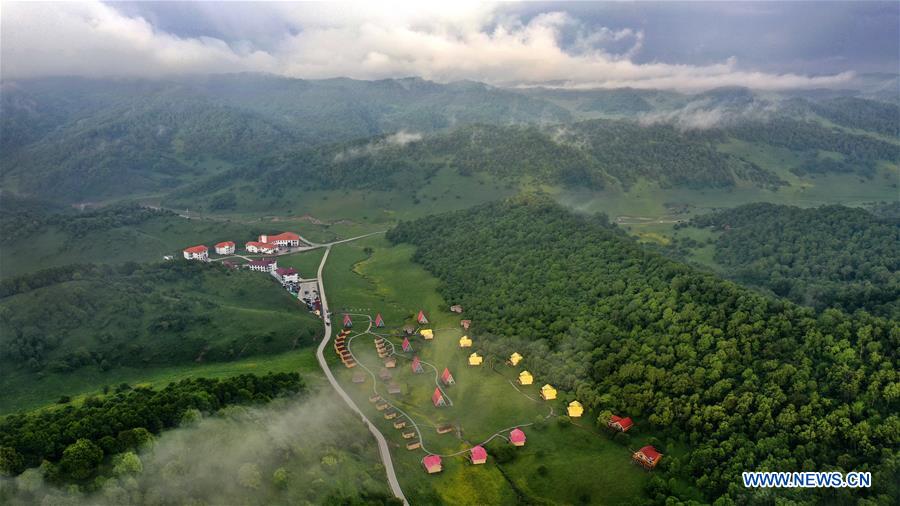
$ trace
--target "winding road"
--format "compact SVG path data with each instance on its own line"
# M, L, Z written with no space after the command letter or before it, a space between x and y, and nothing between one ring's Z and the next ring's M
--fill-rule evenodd
M333 375L324 357L324 351L330 341L332 332L332 326L323 279L323 270L333 245L351 241L383 232L376 232L370 234L334 242L324 245L325 251L317 271L317 279L325 331L323 339L317 349L316 356L319 364L331 385L352 411L359 415L375 438L378 444L379 453L384 466L392 493L406 505L409 504L403 493L395 472L389 447L385 438L379 430L367 417L343 389Z

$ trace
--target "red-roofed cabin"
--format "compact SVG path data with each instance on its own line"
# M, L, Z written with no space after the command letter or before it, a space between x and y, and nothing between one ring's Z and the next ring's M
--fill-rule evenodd
M481 446L476 446L471 449L470 456L472 464L482 464L486 463L487 458L487 454L485 449Z
M344 314L343 319L343 326L346 328L351 328L352 326L352 322L351 318L349 314Z
M460 324L463 328L463 329L468 330L471 325L472 320L462 320L461 319Z
M415 356L412 361L411 366L411 370L415 373L419 373L423 372L423 367L422 367L420 359L416 356Z
M221 242L215 245L215 252L220 255L229 255L234 254L235 250L235 243L230 241L224 241L226 242Z
M183 254L185 259L190 260L197 260L204 261L208 260L208 248L203 245L198 245L196 246L190 247L183 250Z
M648 445L643 447L632 455L633 460L647 469L653 469L659 462L661 460L662 454L657 451L653 446Z
M455 383L455 381L452 375L449 370L449 368L445 368L441 376L441 378L442 382L446 385L450 385Z
M428 323L428 319L427 318L422 310L418 311L417 320L418 323L423 325Z
M432 401L435 407L441 407L446 405L446 402L444 398L440 389L436 387L432 396Z
M275 253L277 249L277 245L262 242L250 241L245 244L245 248L247 252L252 253L258 253L271 254Z
M511 431L509 438L511 443L516 446L524 446L526 441L526 436L524 432L520 429L516 428Z
M407 352L411 350L411 346L410 342L408 338L404 338L403 342L402 343L402 351Z
M633 420L629 417L622 418L613 414L607 424L608 427L622 432L627 432L633 425Z
M424 457L422 461L424 467L426 471L430 474L441 472L442 468L441 457L437 455L429 455Z
M267 272L271 273L278 268L276 259L271 258L263 258L265 259L253 260L246 264L248 269L255 271L262 272Z
M376 316L375 321L375 326L380 328L385 326L383 319L380 313L379 312Z
M299 274L297 270L288 266L287 268L278 268L274 270L273 275L283 284L291 282L295 283L299 282Z
M290 232L284 232L276 235L263 235L259 236L259 242L273 244L280 247L295 247L300 245L300 235Z

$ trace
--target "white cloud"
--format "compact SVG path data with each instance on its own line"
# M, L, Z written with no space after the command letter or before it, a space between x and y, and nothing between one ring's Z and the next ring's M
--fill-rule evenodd
M334 158L335 163L363 156L371 155L390 147L403 147L411 143L419 141L423 138L423 134L416 132L408 132L404 130L400 130L379 140L370 142L362 146L349 148L336 154Z
M493 5L464 3L254 4L255 20L247 16L245 25L229 13L229 4L206 4L194 11L208 25L235 36L228 42L212 37L180 37L156 28L143 17L126 15L113 7L97 2L56 4L34 3L4 3L2 15L2 70L4 78L52 75L127 76L153 77L172 74L259 71L304 78L350 77L372 79L414 75L437 81L468 79L503 85L528 85L552 80L567 88L608 88L623 87L695 90L734 85L773 89L844 86L855 77L850 73L812 77L794 74L774 74L741 70L734 59L711 65L681 65L658 62L639 64L632 61L642 48L644 32L634 29L587 28L563 12L545 12L526 21L503 13ZM272 34L266 34L266 51L254 42L254 27L272 27L262 20L278 19L287 28L271 42ZM565 47L561 41L565 33L575 34L575 42ZM610 43L623 49L617 52L602 48Z

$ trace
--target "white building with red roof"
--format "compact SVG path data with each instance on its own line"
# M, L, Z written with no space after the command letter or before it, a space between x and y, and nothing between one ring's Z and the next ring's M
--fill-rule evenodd
M259 242L274 244L279 247L295 247L300 245L300 235L290 232L283 232L276 235L259 235Z
M224 241L226 242L221 242L215 245L215 252L220 255L230 255L235 253L235 243L231 241Z
M184 249L183 252L184 258L188 260L193 260L208 261L208 248L203 245L197 245Z
M281 268L277 268L272 272L273 276L277 279L283 284L290 282L296 283L299 282L299 274L297 270L293 268L289 267L283 267Z
M249 253L255 253L272 254L277 251L277 246L273 244L262 242L251 241L246 243L245 248Z
M253 260L246 264L249 269L254 271L271 273L278 268L276 259L270 258L263 258L265 259Z

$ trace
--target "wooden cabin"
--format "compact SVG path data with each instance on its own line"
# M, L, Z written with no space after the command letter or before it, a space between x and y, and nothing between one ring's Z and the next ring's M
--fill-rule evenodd
M378 411L385 411L389 406L390 405L386 402L381 402L376 403L376 406L375 406Z
M450 306L450 311L454 313L459 314L463 313L463 307L457 304L455 305Z
M382 398L381 396L376 394L369 397L369 399L368 399L370 403L374 403L382 400Z
M396 411L389 411L391 412L386 412L384 415L384 419L389 420L391 420L397 418L398 414Z
M613 414L607 423L607 426L612 429L622 432L627 432L634 425L633 420L629 417L622 418Z
M396 358L392 357L389 357L385 358L384 363L385 368L395 368L396 366Z
M389 394L396 395L401 394L402 390L400 385L396 383L390 383L387 388L387 390Z
M648 470L655 468L663 456L653 446L647 445L635 452L632 456L632 460Z
M393 423L393 427L396 429L400 429L405 428L407 424L406 420L398 420Z
M415 450L421 448L421 442L417 440L418 441L413 441L409 442L406 446L407 450ZM440 469L439 468L438 471L434 471L439 473Z
M401 436L405 439L410 439L416 436L416 432L414 431L407 431L409 432L405 432L401 433Z
M447 423L439 425L436 428L436 432L439 434L444 434L452 432L455 428L453 424Z
M541 397L545 400L552 400L556 399L557 395L557 390L549 384L545 384L541 389Z
M568 404L567 409L567 415L571 418L578 418L582 416L584 411L583 405L577 401L573 401Z

